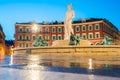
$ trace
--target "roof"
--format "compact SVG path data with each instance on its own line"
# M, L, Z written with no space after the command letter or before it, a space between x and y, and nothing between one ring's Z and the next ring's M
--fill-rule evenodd
M103 21L110 25L112 26L110 27L114 27L117 31L119 31L115 25L114 25L108 20L104 18L85 18L81 19L73 21L73 25L75 23L85 23L90 22ZM41 23L36 23L42 25L47 25L45 24L49 25L58 24L59 25L60 24L64 24L63 20L62 22L57 21L46 23L44 21ZM24 23L17 23L16 21L16 24L32 24L32 22Z
M84 18L85 22L92 22L104 20L106 19L98 18ZM63 21L59 22L59 21L50 22L46 23L44 21L40 23L36 23L39 24L43 25L50 24L48 25L57 24L64 24L64 22ZM83 19L79 19L81 20L76 20L72 22L74 23L83 23ZM32 24L32 22L22 23L15 22L17 23L15 24Z

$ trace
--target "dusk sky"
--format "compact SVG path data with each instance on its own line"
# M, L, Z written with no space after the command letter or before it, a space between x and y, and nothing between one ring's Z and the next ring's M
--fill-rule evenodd
M82 18L105 18L111 22L120 30L120 0L0 0L0 24L2 25L4 33L5 33L6 37L7 40L14 39L15 29L15 24L16 22L20 23L25 22L30 22L34 20L37 22L40 22L48 20L49 22L59 20L64 21L66 10L67 12L67 6L70 2L71 3L75 12L75 16L74 20L76 20Z

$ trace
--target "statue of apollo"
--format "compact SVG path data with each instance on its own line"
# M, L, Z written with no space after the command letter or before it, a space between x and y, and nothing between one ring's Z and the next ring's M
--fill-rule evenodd
M70 35L73 34L74 34L72 26L72 20L74 17L74 11L72 9L72 5L70 3L68 6L68 11L67 11L64 23L64 32L65 30L64 35L64 40L69 40L70 39Z

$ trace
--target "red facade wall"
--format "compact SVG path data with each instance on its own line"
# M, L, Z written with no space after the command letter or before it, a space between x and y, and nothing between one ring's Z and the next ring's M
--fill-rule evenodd
M80 26L80 31L78 32L75 31L75 26L76 28L75 24L73 30L74 28L74 34L80 34L80 37L82 37L82 33L86 33L87 34L87 38L91 43L96 44L96 42L101 42L103 38L104 33L103 35L104 31L103 30L104 25L103 27L103 22L96 22L94 23L83 24L81 23L82 24L77 24L77 26ZM62 25L58 26L59 24L56 26L52 25L46 26L48 25L44 26L40 26L42 27L42 32L45 32L45 28L48 27L49 31L48 29L49 33L50 34L46 33L47 34L43 33L45 34L41 34L43 38L44 40L46 35L49 36L49 45L52 45L52 41L53 43L52 39L52 35L54 35L58 36L59 34L62 35L62 36L64 40L64 25L60 26ZM30 35L30 41L21 41L19 42L23 43L23 47L25 47L26 42L29 42L31 47L32 47L32 43L35 41L32 40L32 36L33 34L38 35L40 34L38 30L38 33L33 33L32 31L32 27L30 26L29 25L30 29L30 33L28 34L24 33L20 33L19 35L18 31L19 27L20 27L21 27L22 23L20 26L19 25L16 25L15 28L15 47L18 47L18 42L19 44L18 37L20 35L21 35L24 37L24 40L26 35ZM95 32L99 32L100 34L100 38L94 39L96 38L90 39L88 39L88 33L93 33L93 35L95 35ZM94 26L96 25L94 24L99 24L100 25L100 29L99 30L95 30ZM88 30L88 26L91 25L93 26L93 30L91 31ZM62 32L60 34L58 31L58 27L61 27L62 28ZM85 25L86 27L86 31L82 31L82 26ZM55 27L56 31L54 34L52 31L52 27ZM25 28L28 27L27 24L26 26L22 26L24 30L22 31L25 32ZM92 36L94 37L96 36Z

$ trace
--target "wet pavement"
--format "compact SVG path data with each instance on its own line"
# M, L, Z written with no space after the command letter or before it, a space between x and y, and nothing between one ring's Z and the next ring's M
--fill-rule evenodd
M31 55L20 55L18 56L4 56L4 59L2 60L0 60L0 80L120 80L120 57L84 57L76 57L70 56L72 57L64 56L49 56Z

